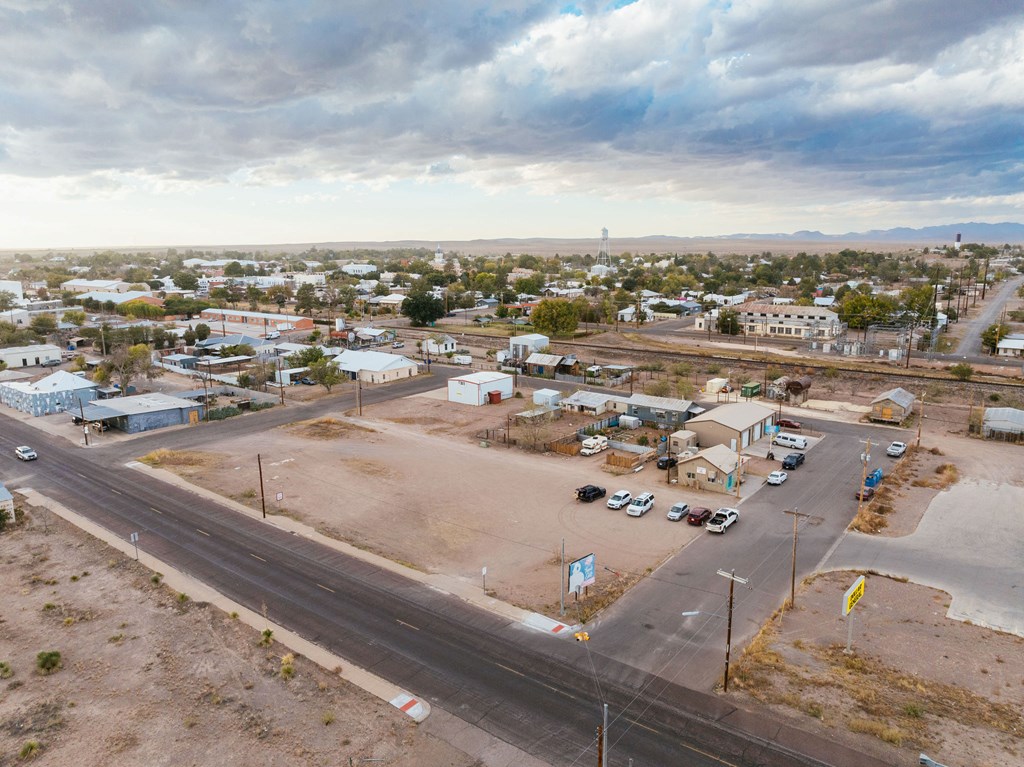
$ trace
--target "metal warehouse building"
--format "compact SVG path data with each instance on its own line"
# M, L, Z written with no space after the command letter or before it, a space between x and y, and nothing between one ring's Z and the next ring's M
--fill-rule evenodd
M84 408L84 419L91 422L101 421L128 433L137 433L165 427L186 424L197 424L203 417L203 404L157 392L134 396L113 398L99 403L91 403Z
M499 401L513 397L513 377L508 374L492 371L483 371L449 379L448 384L448 401L476 406L487 405L491 400L492 394Z

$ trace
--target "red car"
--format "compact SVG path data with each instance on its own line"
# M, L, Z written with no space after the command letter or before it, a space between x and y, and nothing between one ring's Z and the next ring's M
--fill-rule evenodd
M802 429L802 425L800 422L788 419L783 418L776 421L777 425L782 428L799 430Z
M687 517L687 521L689 524L698 526L703 524L712 514L712 510L704 507L694 507L696 508L691 508Z

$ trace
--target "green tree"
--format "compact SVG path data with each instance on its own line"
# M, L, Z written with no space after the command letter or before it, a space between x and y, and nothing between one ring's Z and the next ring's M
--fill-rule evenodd
M949 368L950 374L959 381L968 381L974 376L974 367L967 363L957 363Z
M994 353L1000 340L1005 339L1007 335L1011 332L1011 328L1007 324L997 323L988 327L981 335L981 339L983 347Z
M551 336L572 334L578 326L579 321L578 308L571 302L564 299L543 299L534 309L531 314L531 320L534 327L539 333Z
M190 325L186 330L183 335L184 343L188 346L194 346L197 340L197 335L195 330Z
M57 321L53 315L45 314L40 314L33 317L30 323L30 329L39 336L47 336L55 332L57 328Z
M108 379L116 379L120 383L121 395L125 396L131 382L143 376L152 379L163 373L161 369L153 367L151 363L150 350L148 344L137 344L132 346L119 346L114 349L109 358L102 363L101 367L107 375Z
M211 335L211 328L205 323L198 323L194 328L195 335L198 341L205 341Z
M343 382L346 377L345 373L331 360L323 358L309 364L308 377L325 388L328 393L333 386Z
M741 331L739 317L738 313L734 310L723 308L719 310L717 325L719 332L726 335L737 336Z
M311 347L301 350L287 357L288 365L294 368L310 367L315 363L325 358L323 350L319 347Z
M246 287L245 293L247 301L249 302L250 310L255 311L258 309L259 303L263 298L264 294L259 288L254 285L250 285Z
M311 284L303 284L298 289L296 293L296 310L299 312L305 312L311 316L314 309L318 307L319 301L316 295L315 287Z
M62 321L78 326L84 325L86 321L86 317L85 313L79 310L72 310L68 311L65 311L62 316Z
M16 295L10 291L2 290L0 293L0 313L12 310L16 305Z
M172 280L179 289L187 291L196 291L199 287L199 282L198 278L194 273L187 271L179 271L172 274Z
M437 320L444 316L444 305L442 301L426 291L419 291L408 294L401 307L401 313L410 319L412 325L416 327L422 327Z

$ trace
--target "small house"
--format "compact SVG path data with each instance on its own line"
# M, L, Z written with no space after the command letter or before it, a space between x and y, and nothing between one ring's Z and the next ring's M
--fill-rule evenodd
M534 404L546 407L557 407L562 395L560 391L552 389L540 389L533 392L533 400Z
M739 476L740 465L737 453L724 445L718 444L702 450L690 457L681 458L678 464L678 480L680 484L696 490L724 493L735 493Z
M871 412L869 416L870 420L878 422L895 423L902 423L912 412L916 399L913 394L898 387L878 395L871 403Z
M983 433L985 438L1016 442L1024 438L1024 409L1008 408L989 408L985 410L983 418Z
M436 357L439 356L454 353L457 349L457 343L455 339L449 335L443 334L436 334L428 337L420 342L420 349L424 354L428 354Z
M524 362L525 370L527 374L537 376L548 376L553 377L563 358L561 355L545 354L536 352L529 355Z
M346 350L332 360L335 364L353 380L358 380L368 383L385 383L417 375L419 371L416 363L403 356L378 351Z
M527 334L520 336L514 336L509 339L509 349L514 359L520 360L524 360L532 354L546 348L550 345L550 337L540 334Z

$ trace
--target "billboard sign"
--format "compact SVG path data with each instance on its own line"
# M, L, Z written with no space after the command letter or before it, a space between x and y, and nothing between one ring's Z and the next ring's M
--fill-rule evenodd
M596 560L595 555L592 553L570 563L569 568L568 591L578 593L586 586L594 584L596 580L595 564Z

